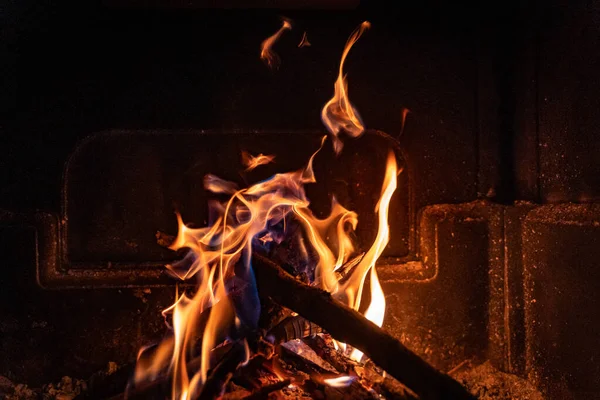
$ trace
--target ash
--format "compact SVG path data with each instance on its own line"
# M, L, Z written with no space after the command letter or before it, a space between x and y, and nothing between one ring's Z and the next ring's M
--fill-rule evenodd
M497 369L488 361L473 368L469 368L453 374L454 378L468 388L470 392L481 400L511 400L515 399L526 400L545 400L542 395L530 382L515 375L502 372Z

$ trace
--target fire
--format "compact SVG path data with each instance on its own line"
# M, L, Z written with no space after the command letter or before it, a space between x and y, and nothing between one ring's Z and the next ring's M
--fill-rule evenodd
M401 129L400 132L399 136L401 136L403 134L406 122L406 119L409 112L410 114L410 110L407 108L403 108L402 111Z
M253 156L249 153L243 150L242 155L242 162L246 167L246 171L250 171L261 165L265 165L274 161L275 157L274 155L268 155L260 154L256 156Z
M277 54L273 52L272 47L286 30L291 30L292 26L290 20L286 18L282 18L282 25L280 29L274 34L263 41L261 45L261 50L260 57L270 68L274 68L278 66L279 62L279 58Z
M311 45L307 38L307 34L308 33L304 32L300 42L298 45L299 48L306 47L312 46Z
M359 137L364 131L364 126L359 114L349 101L347 84L343 69L346 58L351 48L370 25L369 21L364 21L352 34L348 40L343 51L339 67L338 76L334 86L334 96L326 103L321 112L321 119L328 130L332 135L334 146L336 153L340 152L343 146L341 141L338 136L342 130L353 137Z
M328 385L332 387L340 388L341 387L346 387L353 383L357 378L352 376L341 376L336 378L323 379L323 382Z
M225 202L209 202L210 214L217 216L208 226L199 228L186 226L180 214L176 215L179 228L177 236L170 248L174 250L188 250L183 259L167 266L172 275L183 281L195 281L195 292L178 294L174 304L163 312L164 318L171 317L172 334L154 349L140 352L135 373L135 383L153 379L168 371L172 378L171 399L184 400L198 397L215 361L211 359L212 350L224 342L244 342L244 357L239 363L246 363L252 355L243 334L257 328L260 306L252 266L252 253L274 247L290 234L286 228L291 220L299 222L302 228L298 253L308 258L308 246L318 255L312 284L330 292L335 299L359 311L365 282L369 274L371 301L364 316L381 327L385 312L385 298L374 267L389 241L388 209L396 184L398 171L395 155L389 152L380 199L375 209L378 217L378 231L374 242L362 256L356 254L356 248L351 235L358 223L358 215L345 208L333 197L330 215L320 220L310 209L310 202L305 193L305 185L316 182L312 164L328 138L324 135L319 146L301 170L277 174L246 189L212 175L205 176L204 185L207 191L231 196ZM343 53L335 96L324 108L336 151L341 150L341 141L337 136L340 126L359 135L364 129L355 110L350 105L342 72L343 63L351 47L369 25L365 21L351 36ZM261 154L255 157L245 152L242 159L248 170L272 161L274 157ZM351 384L352 377L339 377L325 382L333 386ZM269 48L289 23L284 20L284 26L263 45L263 51ZM349 356L359 361L363 354L355 348ZM345 351L347 345L336 343Z

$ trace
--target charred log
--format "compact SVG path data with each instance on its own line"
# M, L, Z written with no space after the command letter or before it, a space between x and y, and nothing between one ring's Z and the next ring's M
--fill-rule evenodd
M237 342L232 345L230 349L217 366L212 371L202 389L199 399L202 400L207 400L216 398L222 394L225 385L229 380L237 368L240 363L244 361L245 352L244 347L241 342Z
M472 395L460 384L447 375L437 370L407 348L399 341L368 320L358 312L334 300L329 293L302 283L296 280L276 264L263 256L255 254L253 262L260 293L269 296L282 305L293 310L305 318L319 325L338 340L345 342L360 350L378 365L408 387L423 399L473 399Z
M311 322L300 316L293 316L285 319L272 329L267 336L271 338L275 344L281 343L296 339L302 339L314 335L323 331L321 327Z
M268 398L269 394L282 389L289 385L292 381L289 379L285 379L270 385L265 386L257 390L248 396L244 397L243 400L264 400Z

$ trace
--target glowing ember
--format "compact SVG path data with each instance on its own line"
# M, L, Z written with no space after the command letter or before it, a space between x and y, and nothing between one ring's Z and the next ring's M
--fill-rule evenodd
M243 150L242 155L242 162L245 167L246 165L246 171L250 171L261 165L265 165L274 161L275 157L274 155L263 155L262 153L256 156L253 156L249 153Z
M346 387L356 380L356 377L346 376L341 376L341 377L325 379L322 381L326 384L332 387L340 388L341 387Z
M185 225L181 216L177 214L178 234L170 249L188 249L183 259L166 267L174 276L184 281L195 280L195 294L179 294L174 304L162 313L172 318L172 336L164 340L154 349L140 352L135 373L135 383L154 379L167 371L172 375L171 398L181 400L198 397L212 366L211 351L227 340L231 342L243 340L245 357L239 363L246 363L252 355L244 334L257 328L260 306L252 266L252 253L256 250L265 250L280 243L291 234L307 240L298 249L298 254L309 260L308 246L317 257L309 257L315 270L312 284L330 292L335 299L357 310L360 306L366 276L370 275L370 303L364 316L378 325L382 326L385 310L385 298L375 270L375 264L389 241L388 211L391 198L396 188L398 170L394 153L388 155L381 196L375 210L378 216L378 230L374 243L362 256L357 256L351 236L358 223L357 214L345 208L333 198L330 215L322 219L316 217L309 208L310 204L305 192L305 185L317 182L313 170L313 161L327 140L326 135L305 166L297 171L277 174L246 189L212 175L205 176L204 184L207 191L231 196L225 202L209 202L210 214L216 216L207 227L191 228ZM337 135L341 127L356 137L364 130L357 114L348 101L342 69L345 58L352 45L369 25L366 21L350 37L343 54L334 98L323 109L324 120L331 133L336 151L341 150L341 142ZM273 161L274 156L260 154L254 157L243 152L243 161L248 170ZM289 23L284 21L283 27L263 44L263 52L270 54L270 47L284 29L289 29ZM330 386L347 386L354 378L341 377L324 380ZM297 221L303 229L288 233L289 221ZM354 348L350 356L359 361L363 354ZM190 360L199 360L197 369L189 369ZM352 258L353 268L340 269ZM346 350L346 344L337 342L336 346Z
M286 30L291 30L292 26L290 20L286 18L282 18L282 27L274 34L263 41L261 45L261 50L260 57L270 68L274 68L278 66L279 62L279 58L277 54L273 52L272 47Z

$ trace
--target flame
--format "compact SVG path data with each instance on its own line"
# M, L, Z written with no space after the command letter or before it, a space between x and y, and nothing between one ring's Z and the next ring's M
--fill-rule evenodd
M389 241L389 232L388 215L391 198L397 187L397 178L398 170L395 155L390 152L387 159L386 169L381 197L375 208L378 215L378 231L375 241L371 247L360 261L342 289L346 299L351 307L358 309L360 305L365 277L367 272L371 270L371 302L365 314L365 317L380 327L383 323L385 308L385 297L376 273L375 264L383 252ZM355 349L350 357L359 362L362 357L362 353Z
M295 208L294 211L299 218L308 233L310 242L319 255L319 259L315 268L315 277L316 283L326 290L335 293L338 291L338 279L334 273L342 264L346 262L354 247L349 236L348 228L354 230L358 222L356 213L347 210L339 204L338 204L334 197L332 204L332 210L330 216L322 220L313 216L311 211L307 208ZM338 249L337 256L332 249L333 244L337 244Z
M407 116L410 111L408 108L403 108L402 111L402 117L400 134L397 136L401 136L403 134L405 126Z
M338 76L334 86L334 96L326 103L321 112L321 120L332 135L335 152L340 154L343 144L337 135L343 130L352 137L359 137L364 131L364 126L359 114L349 101L346 78L343 72L343 67L347 56L351 48L370 25L369 21L364 21L351 35L348 40L343 51L339 67Z
M300 42L298 45L299 48L306 47L312 46L310 45L312 44L308 41L306 32L304 32Z
M352 376L340 376L340 377L324 379L323 378L323 382L329 386L334 387L336 388L347 387L353 383L357 378L358 377Z
M161 344L151 364L138 363L137 380L150 378L166 367L171 370L173 376L172 399L185 399L196 396L201 390L211 366L210 351L225 339L230 332L256 323L259 309L258 300L253 298L253 280L251 261L253 246L265 246L285 234L285 221L291 217L299 221L304 229L307 242L317 254L314 284L330 292L338 300L355 309L359 308L366 276L370 271L371 303L364 316L380 326L384 320L385 300L374 265L389 241L389 227L387 221L390 200L396 188L397 169L395 155L389 152L381 197L376 207L379 225L375 241L364 256L352 259L351 264L357 264L343 275L336 273L356 253L350 234L357 226L358 216L333 199L330 215L320 220L312 214L303 186L315 181L312 161L322 148L326 137L310 158L305 168L292 172L277 174L267 180L237 191L224 203L211 203L211 209L220 215L212 226L196 229L186 226L178 213L179 232L171 247L174 251L186 247L189 253L181 260L167 267L173 274L183 280L197 279L197 292L191 297L184 293L163 314L172 316L173 338ZM233 304L228 291L228 282L239 282L243 292L243 306ZM187 366L200 342L200 370L191 372ZM350 356L360 361L362 353L355 349ZM217 189L230 186L224 180ZM269 234L271 241L262 240ZM239 311L250 304L249 310ZM337 343L345 350L344 343Z
M233 182L226 181L216 176L211 174L207 174L204 179L204 185L205 189L214 193L231 194L235 193L238 189L237 185Z
M249 153L245 151L242 151L242 162L245 167L246 165L246 171L250 171L261 165L266 165L264 164L272 163L275 158L275 155L268 155L260 154L256 156L253 156Z
M240 364L244 366L247 365L250 360L251 356L251 352L248 343L248 341L244 339L243 344L244 342L244 361Z
M251 262L253 250L274 247L290 234L298 245L298 254L314 265L314 285L330 292L335 299L359 311L367 274L370 281L370 303L364 316L381 327L385 313L385 298L374 266L389 241L388 211L391 198L396 188L398 169L394 152L388 154L380 199L375 208L378 220L378 231L374 242L363 255L357 253L352 237L358 223L358 215L332 198L330 215L321 219L312 214L304 186L317 181L312 164L328 139L325 135L303 169L278 174L246 188L240 188L233 182L223 180L213 175L207 175L204 180L205 190L230 196L226 202L212 201L208 204L212 217L207 227L195 228L186 225L181 215L177 213L178 233L170 248L174 250L187 249L184 258L166 267L177 278L183 281L195 280L195 292L178 294L173 305L162 312L166 319L170 317L172 334L153 349L145 349L139 353L135 374L135 383L156 379L159 375L169 373L172 377L171 400L184 400L199 397L213 362L211 351L222 343L257 327L260 308ZM348 101L342 70L344 61L351 47L370 24L364 22L351 36L343 53L335 97L323 108L323 114L331 124L360 134L363 129L357 114ZM243 152L248 170L271 161L274 157L261 154L255 157ZM348 384L349 376L326 380L331 386ZM284 25L277 34L268 39L263 47L268 49L290 22L284 21ZM298 222L302 228L299 233L288 232L287 227L290 220ZM342 147L336 132L328 124L335 145L338 152ZM244 342L245 356L239 363L245 363L252 357L248 343ZM354 348L350 355L357 361L364 355ZM333 343L345 352L348 346L340 342Z
M382 326L385 314L386 303L384 294L377 275L375 267L373 266L370 271L371 293L371 302L364 314L365 318L371 321L380 327ZM350 358L356 361L360 361L364 355L359 349L354 349L350 355Z
M292 26L290 20L286 18L282 18L282 25L280 29L274 34L269 37L262 42L261 46L261 50L260 57L270 68L274 68L278 66L280 60L277 54L272 51L272 47L286 30L291 30Z
M378 231L374 243L366 253L355 268L354 272L345 283L343 288L345 295L348 296L350 304L357 308L360 303L363 283L367 273L370 269L374 267L375 263L382 253L389 240L389 226L387 220L391 198L397 186L397 164L394 154L390 152L387 159L386 169L381 197L375 208L378 215Z

